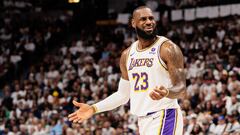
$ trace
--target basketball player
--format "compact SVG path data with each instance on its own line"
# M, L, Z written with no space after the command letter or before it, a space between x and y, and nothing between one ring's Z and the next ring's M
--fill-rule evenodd
M139 131L141 135L181 135L183 131L183 120L181 111L177 101L177 99L181 97L185 91L186 87L185 80L184 66L183 61L184 61L182 53L178 46L168 39L162 36L156 36L156 23L151 9L145 6L141 6L134 10L132 17L131 23L137 34L138 40L122 53L120 60L121 77L119 84L118 91L114 93L105 99L91 106L86 104L73 101L73 104L80 108L69 116L69 120L75 122L81 122L91 117L93 114L111 110L121 105L126 103L130 100L130 109L131 113L138 116L138 121Z

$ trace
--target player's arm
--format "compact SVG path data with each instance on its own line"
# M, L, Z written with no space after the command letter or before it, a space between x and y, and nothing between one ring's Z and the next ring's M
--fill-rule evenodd
M168 72L169 72L170 78L173 85L172 87L168 88L167 89L169 93L168 93L167 97L170 98L180 98L186 91L186 79L184 69L184 58L182 53L180 49L177 45L170 41L166 41L161 47L160 52L160 56L162 60L166 63Z
M95 104L90 106L90 105L83 103L78 103L77 101L73 101L73 104L77 107L79 107L79 109L68 116L70 122L71 121L80 123L89 118L92 117L93 114L111 110L118 107L123 104L127 103L129 99L130 93L130 84L128 80L128 76L127 71L126 62L128 55L128 49L122 53L120 60L121 78L119 82L118 89L117 91L105 99Z
M122 78L129 81L127 69L127 60L129 55L129 51L130 47L125 50L123 52L120 58L120 63L121 77Z
M127 66L126 64L128 56L129 48L123 51L120 59L120 63L121 77L119 83L117 92L114 93L105 99L93 105L96 114L97 113L108 111L116 108L123 104L127 103L129 101L130 93L130 84L127 71Z

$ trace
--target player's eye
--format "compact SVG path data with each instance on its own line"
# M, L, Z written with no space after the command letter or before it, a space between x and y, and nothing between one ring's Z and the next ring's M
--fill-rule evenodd
M154 20L154 17L149 17L149 20Z
M146 17L143 17L139 20L144 21L148 20L147 19Z

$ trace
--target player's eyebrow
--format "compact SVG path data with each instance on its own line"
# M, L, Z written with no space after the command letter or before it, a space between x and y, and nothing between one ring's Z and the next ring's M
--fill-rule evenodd
M139 20L146 20L148 17L149 20L153 20L154 18L154 16L143 16L139 18L141 19Z

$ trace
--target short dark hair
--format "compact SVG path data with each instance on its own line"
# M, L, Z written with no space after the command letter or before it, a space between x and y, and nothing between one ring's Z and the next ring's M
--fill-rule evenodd
M147 8L151 9L149 7L145 6L140 6L135 9L134 10L132 14L132 19L134 14L137 10L138 10L146 8Z

